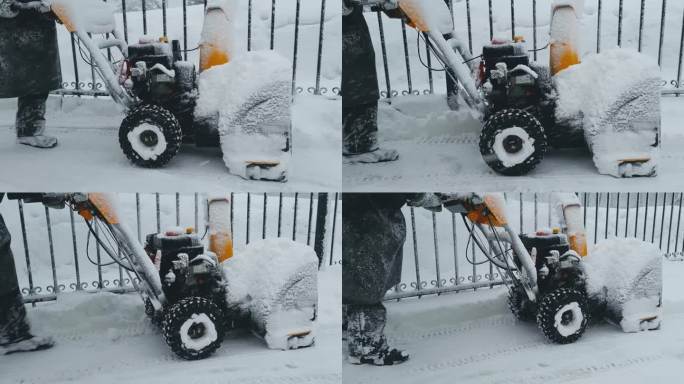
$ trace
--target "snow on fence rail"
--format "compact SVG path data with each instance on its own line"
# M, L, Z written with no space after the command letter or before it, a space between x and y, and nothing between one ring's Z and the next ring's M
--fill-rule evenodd
M445 210L436 214L420 208L405 207L404 212L407 223L408 234L404 249L402 281L386 294L385 300L389 300L489 287L503 284L501 277L495 268L469 238L468 232L460 217ZM680 260L684 259L684 228L681 224L683 193L578 193L580 200L583 204L583 219L590 244L612 237L631 237L652 243L659 247L667 259ZM525 194L505 194L511 224L520 233L529 233L553 224L549 203L549 194Z
M22 293L26 302L55 301L60 293L68 291L93 291L128 292L133 291L132 283L119 265L95 265L108 263L98 244L88 236L88 230L84 222L70 209L59 210L49 209L41 204L25 204L20 201L5 201L0 207L13 239L12 248ZM236 252L252 241L269 237L286 237L313 246L322 265L340 265L340 220L339 195L324 193L300 193L278 194L232 193L231 220ZM203 201L206 197L201 194L139 194L120 194L120 215L137 233L139 241L144 241L145 235L161 231L171 226L194 226L199 233L204 233L206 214Z
M294 93L306 92L318 95L330 93L339 95L339 60L341 48L340 34L341 22L341 0L243 0L245 7L240 9L235 21L236 44L248 50L261 49L272 49L291 59L293 64L292 84ZM207 0L104 0L115 7L117 26L123 33L127 42L135 42L143 35L164 36L180 41L184 59L197 63L199 56L198 48ZM102 82L97 76L87 52L81 45L75 35L62 28L58 28L63 80L62 89L56 91L57 94L101 96L109 95ZM110 60L121 59L112 56L114 52L109 50Z
M599 52L618 46L635 49L656 59L662 70L663 95L679 95L682 82L682 62L684 46L684 2L661 0L585 0L585 8L580 35L584 54ZM471 51L476 55L494 37L509 37L520 35L526 37L533 59L548 63L548 35L552 0L445 0L451 9L456 31L468 44ZM366 14L378 57L377 64L382 97L425 93L446 92L446 80L442 68L436 68L436 60L415 30L407 27L405 21L390 19L380 12Z

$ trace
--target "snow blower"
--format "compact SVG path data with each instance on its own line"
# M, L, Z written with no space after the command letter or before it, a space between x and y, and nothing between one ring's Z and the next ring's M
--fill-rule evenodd
M465 195L445 195L445 207L453 212L460 213L474 243L499 272L509 289L508 304L514 316L520 320L535 320L542 333L551 341L562 344L575 342L582 336L591 317L603 317L616 320L625 331L656 329L660 324L660 302L662 288L657 265L649 254L641 252L647 245L643 245L630 253L649 261L639 263L635 266L627 266L599 250L589 258L586 237L582 223L581 205L574 195L563 195L558 205L563 213L566 225L561 229L541 230L533 234L519 234L510 226L506 214L505 201L501 195L490 194L486 195L469 194ZM608 278L600 277L602 270L623 277L620 281L612 281ZM593 267L594 265L613 266L609 268ZM587 262L593 259L601 262ZM624 243L624 238L616 241Z
M360 3L383 8L396 4L408 20L408 24L417 29L425 39L427 47L447 70L446 75L457 85L456 90L467 105L478 112L483 123L479 144L481 155L489 167L502 175L524 175L533 170L541 161L549 148L590 147L598 172L618 177L655 176L660 136L660 109L659 68L650 58L628 49L616 49L589 56L581 63L578 42L579 18L582 13L583 0L553 0L549 48L550 54L549 67L533 62L522 36L517 36L512 40L495 39L483 47L480 57L473 57L467 46L455 31L451 12L443 0L369 0Z
M179 40L170 40L165 36L155 39L145 35L135 44L128 44L116 26L113 8L105 2L88 0L44 0L20 5L53 13L67 30L77 36L78 48L104 83L113 100L123 107L126 113L119 130L119 143L126 157L137 166L154 168L164 166L178 153L182 143L193 143L199 147L222 147L225 162L231 173L250 179L286 181L290 147L291 63L273 52L237 52L231 43L234 0L214 0L207 4L200 46L200 74L193 63L184 60ZM248 88L237 79L252 79ZM122 57L113 63L110 57ZM210 78L203 82L204 75Z
M68 194L48 194L53 201L58 197L85 219L89 232L101 249L126 272L135 289L142 297L146 313L161 330L167 345L181 358L191 360L207 358L220 347L227 329L246 325L265 340L270 348L286 350L310 346L314 341L314 324L316 319L318 260L312 248L284 239L267 240L248 245L242 254L233 255L230 221L230 200L226 198L211 198L207 200L209 246L206 250L199 235L191 228L172 228L164 232L147 235L144 247L134 233L120 219L114 195L99 193L72 193Z

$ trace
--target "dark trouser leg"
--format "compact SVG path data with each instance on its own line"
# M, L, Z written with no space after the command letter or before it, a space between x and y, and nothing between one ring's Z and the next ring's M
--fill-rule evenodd
M19 339L29 333L29 326L26 316L26 312L21 294L19 289L13 255L10 248L11 237L5 225L2 215L0 215L0 345Z
M378 149L378 140L377 135L378 129L377 122L378 106L376 101L376 103L359 105L355 106L343 107L343 155L351 155L370 152Z
M17 137L35 136L43 134L45 127L45 121L46 103L48 94L29 95L18 97L18 108L16 116L16 129Z
M386 309L382 303L368 305L366 304L347 304L347 324L349 356L356 357L371 355L387 348L386 340L384 335L384 331L386 320Z

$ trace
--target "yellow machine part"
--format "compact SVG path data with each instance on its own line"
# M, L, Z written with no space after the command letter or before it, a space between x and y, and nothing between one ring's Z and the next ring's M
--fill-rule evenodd
M407 24L412 27L422 32L429 32L429 27L426 22L423 18L419 10L416 5L414 0L400 0L398 4L400 9L405 13L408 18Z
M77 31L73 22L69 16L69 14L65 5L58 2L53 2L50 7L52 12L56 15L59 20L71 34L72 33Z
M587 244L586 233L577 233L569 235L568 238L570 249L575 251L579 256L584 257L588 256L588 249Z
M550 52L550 69L552 76L569 67L580 63L580 58L577 35L578 21L577 9L572 5L565 5L555 6L552 10ZM560 24L558 29L553 27Z
M227 43L230 38L231 29L229 19L222 7L208 7L204 19L204 25L202 33L202 39L200 43L200 72L207 70L213 67L225 64L229 62L231 58Z
M209 250L217 255L219 262L225 261L233 256L233 248L232 231L230 219L230 207L232 203L229 197L212 197L207 199L209 243Z
M99 211L105 221L109 224L119 224L119 218L113 203L108 194L102 193L89 193L88 198L89 202ZM88 220L92 219L92 215L89 211L86 215L81 211L78 213Z
M496 227L502 227L507 224L507 220L505 212L505 207L502 200L493 195L485 195L482 204L471 206L467 206L468 212L466 215L470 221L485 225L490 225Z
M232 257L233 255L233 244L232 237L230 233L215 233L210 235L209 240L209 250L217 255L219 262L222 262Z
M551 70L551 74L554 75L563 70L573 65L581 63L576 47L564 42L550 43Z

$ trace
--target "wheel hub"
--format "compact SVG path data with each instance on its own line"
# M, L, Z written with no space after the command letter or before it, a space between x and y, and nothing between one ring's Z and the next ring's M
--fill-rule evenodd
M523 145L523 139L518 136L514 135L510 135L503 139L503 147L506 152L511 153L517 153L522 149Z
M189 336L193 339L197 339L201 337L205 334L205 327L203 323L195 323L190 326L190 327L188 331L188 336Z
M145 146L150 147L154 147L158 144L159 140L157 133L151 130L144 130L140 135L140 140Z
M561 324L566 325L570 324L574 319L574 315L572 311L573 310L568 310L564 312L563 312L561 316Z

